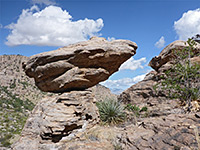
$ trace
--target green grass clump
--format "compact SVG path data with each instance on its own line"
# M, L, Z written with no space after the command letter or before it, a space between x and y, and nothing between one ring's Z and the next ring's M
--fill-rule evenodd
M97 106L99 110L100 118L102 122L110 124L118 124L124 121L126 116L124 111L124 107L121 105L119 101L112 99L108 99L103 101L97 102Z
M137 117L141 116L141 112L147 112L148 110L148 108L146 107L142 107L141 110L138 106L134 105L128 104L125 106L125 110L126 109L129 111L133 112Z

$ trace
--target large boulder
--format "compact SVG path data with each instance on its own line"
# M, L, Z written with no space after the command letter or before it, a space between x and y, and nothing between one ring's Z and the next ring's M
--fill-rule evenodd
M179 41L175 41L170 44L164 48L158 56L153 57L149 63L149 67L150 65L154 70L159 71L161 71L164 70L159 68L165 67L167 69L171 67L170 62L174 60L175 59L175 55L173 53L174 50L177 51L182 49L188 47L188 45L185 41L181 41L177 40ZM200 54L200 44L196 42L197 45L195 46L194 53L198 54L199 52Z
M104 80L109 79L107 78L119 69L120 65L136 53L137 45L133 42L126 40L121 40L107 41L103 38L94 37L90 39L90 40L67 46L54 51L46 52L32 56L30 58L27 62L22 65L26 73L29 77L33 77L37 86L43 91L56 92L62 92L74 90L83 90L93 86Z

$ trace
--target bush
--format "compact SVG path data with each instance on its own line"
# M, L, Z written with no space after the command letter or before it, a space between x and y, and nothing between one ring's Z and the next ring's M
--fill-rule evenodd
M98 106L101 121L105 122L103 123L114 124L118 124L124 121L126 116L124 110L124 108L119 101L112 99L108 99L103 101L97 102L97 108Z
M128 104L125 106L125 110L126 109L129 111L134 113L136 117L140 117L141 115L141 117L144 116L144 117L147 116L148 111L147 113L148 109L147 107L142 107L141 110L138 106L134 105ZM143 116L142 113L142 112L146 112Z
M191 62L191 58L197 55L199 55L198 52L195 52L195 48L196 42L191 39L188 39L187 44L190 45L181 50L174 50L173 53L176 59L175 61L174 59L174 64L171 69L168 70L164 72L164 76L161 77L162 81L155 86L155 89L159 88L160 89L167 92L169 97L172 98L176 98L180 99L183 104L185 104L184 103L188 105L188 111L192 110L191 109L191 101L198 100L200 97L200 88L199 84L200 80L200 65Z

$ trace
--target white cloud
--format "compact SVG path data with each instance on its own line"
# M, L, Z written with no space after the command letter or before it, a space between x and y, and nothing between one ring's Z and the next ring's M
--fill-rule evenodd
M195 10L190 10L187 12L185 12L179 20L174 22L174 28L180 40L187 40L189 38L193 37L195 35L200 33L200 8L199 8Z
M139 75L133 78L126 78L115 80L107 80L103 82L101 82L101 84L111 89L111 91L116 89L120 89L124 90L140 81L143 80L146 75L147 74L141 74L143 75Z
M132 57L129 59L121 65L120 70L130 69L131 70L135 70L139 68L143 69L142 63L145 63L146 62L146 58L144 57L140 59L136 60Z
M161 48L164 47L165 43L165 40L163 36L155 43L155 45L157 48Z
M33 5L34 4L38 4L43 5L41 4L48 5L55 5L57 3L55 1L51 0L32 0Z
M113 37L108 37L107 39L108 41L112 41L116 39Z
M11 29L11 33L8 35L7 39L6 44L10 46L25 45L29 45L52 46L64 46L73 43L86 40L90 37L95 35L98 36L98 32L102 29L103 25L103 20L101 19L93 20L85 18L84 20L72 21L72 16L65 10L63 10L59 7L53 6L49 6L44 9L40 11L38 7L34 5L29 9L23 10L17 21L17 23L13 23L7 26L8 29Z

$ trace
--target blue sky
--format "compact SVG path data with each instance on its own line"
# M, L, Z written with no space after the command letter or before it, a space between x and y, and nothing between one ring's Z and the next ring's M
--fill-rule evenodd
M83 41L94 35L104 37L109 40L116 39L127 39L136 42L138 46L137 54L121 66L120 70L109 78L106 82L102 83L113 90L116 89L126 89L143 78L148 71L152 70L147 65L151 58L159 54L164 47L176 40L186 40L187 38L200 33L200 0L0 0L0 55L7 54L19 54L29 56L39 53L56 49L65 45L80 41Z

